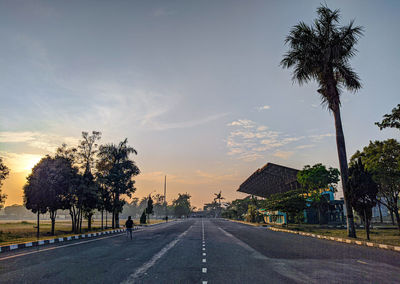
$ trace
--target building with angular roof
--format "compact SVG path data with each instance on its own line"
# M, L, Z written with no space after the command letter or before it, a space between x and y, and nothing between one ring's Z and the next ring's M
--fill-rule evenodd
M299 170L276 164L272 163L268 163L261 168L257 170L242 183L237 191L261 197L267 197L272 194L281 193L296 189L300 187L297 181L297 174Z

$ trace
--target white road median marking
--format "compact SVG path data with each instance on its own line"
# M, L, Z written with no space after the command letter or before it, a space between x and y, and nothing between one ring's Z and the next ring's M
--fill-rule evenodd
M202 268L202 273L207 273L207 268Z
M206 256L206 253L203 253L203 256Z
M205 263L206 263L206 259L202 259L202 262Z
M192 224L187 230L182 233L175 239L169 243L162 249L157 253L147 262L136 270L135 272L128 276L128 278L122 282L120 283L122 284L126 284L135 283L135 280L143 274L149 269L162 257L172 248L182 239L193 226Z
M204 251L207 249L203 248L201 249Z

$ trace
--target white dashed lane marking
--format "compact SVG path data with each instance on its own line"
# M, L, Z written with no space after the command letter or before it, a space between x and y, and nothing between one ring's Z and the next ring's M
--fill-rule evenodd
M205 238L204 227L204 223L202 219L202 252L203 250L202 256L204 257L206 256L205 249ZM205 267L202 268L202 273L205 274L207 273L207 268ZM206 263L206 258L202 258L202 263ZM202 283L203 284L207 284L207 281L203 280Z

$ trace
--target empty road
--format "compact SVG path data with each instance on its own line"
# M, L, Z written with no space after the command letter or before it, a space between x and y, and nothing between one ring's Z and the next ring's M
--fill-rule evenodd
M400 253L391 251L345 244L279 232L274 232L262 227L255 227L217 219L190 219L183 221L171 222L141 229L134 232L132 241L123 234L100 237L96 239L80 240L36 248L25 249L0 254L0 283L180 283L400 283Z

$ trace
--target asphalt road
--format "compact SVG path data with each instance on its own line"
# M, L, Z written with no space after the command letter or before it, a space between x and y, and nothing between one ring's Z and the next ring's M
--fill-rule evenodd
M254 227L217 219L190 219L145 228L134 232L134 239L130 240L123 234L101 237L95 239L75 241L37 248L32 248L0 254L0 283L184 283L400 283L400 253L396 252L334 242L279 232L274 232L261 227Z

